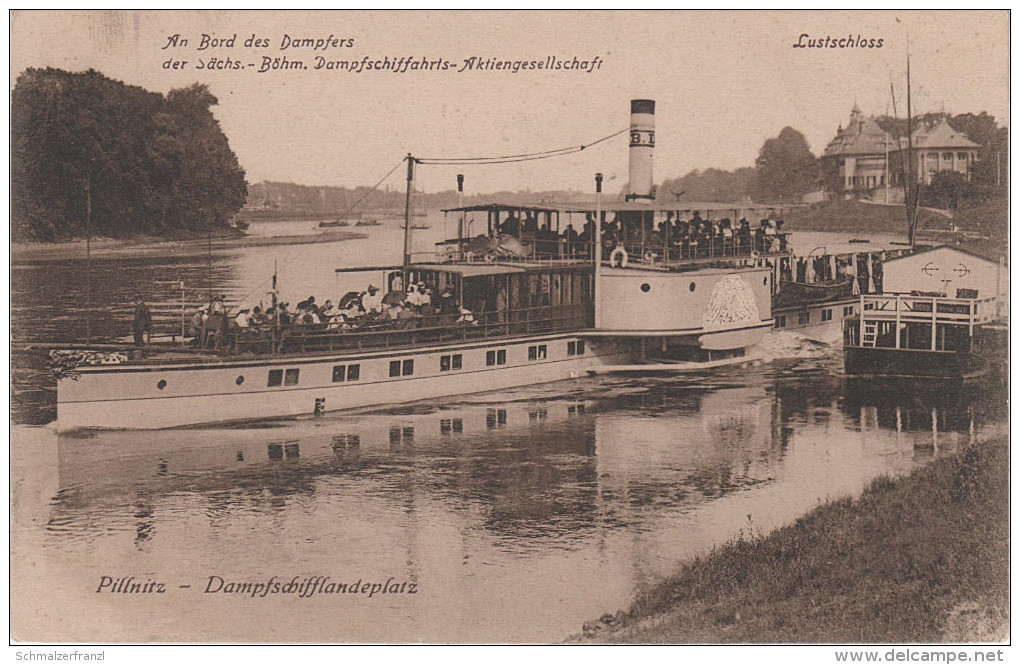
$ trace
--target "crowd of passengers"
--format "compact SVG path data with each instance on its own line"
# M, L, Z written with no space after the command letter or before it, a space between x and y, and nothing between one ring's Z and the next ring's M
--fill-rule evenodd
M782 230L783 220L761 219L757 228L752 229L749 221L745 218L740 219L735 229L729 217L718 220L704 220L697 211L689 221L667 211L667 218L661 221L651 237L642 238L640 230L630 229L620 222L619 216L612 221L602 221L602 236L603 258L607 258L619 246L642 244L647 251L669 251L669 255L681 258L746 255L756 252L761 254L786 252L788 246L786 233ZM522 220L512 214L496 228L499 233L535 242L538 254L589 255L594 229L594 214L587 213L585 222L580 233L570 223L560 234L550 229L548 221L540 226L536 217L529 211Z
M277 306L244 308L233 313L226 307L222 296L214 297L210 303L197 309L190 319L190 334L194 339L194 345L204 348L221 348L232 335L240 341L255 340L271 335L281 338L302 332L403 330L416 328L477 324L472 312L458 303L451 288L446 288L437 294L422 281L404 291L398 289L385 294L375 285L369 285L364 292L347 294L336 306L330 299L319 305L313 295L300 302L292 309L289 302L280 302Z

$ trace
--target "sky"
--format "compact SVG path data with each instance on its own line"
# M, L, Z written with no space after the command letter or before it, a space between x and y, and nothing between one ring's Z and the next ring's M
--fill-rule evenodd
M899 116L905 116L906 58L909 37L914 111L989 112L1005 125L1009 116L1007 12L842 12L828 11L438 12L98 11L86 12L16 11L11 18L11 86L27 67L54 67L78 72L91 67L114 79L163 93L202 81L219 100L214 112L252 184L264 180L339 186L374 185L407 155L447 158L520 154L588 144L627 127L631 98L656 100L655 182L677 177L693 169L751 167L763 142L788 125L802 132L817 156L857 103L866 115L892 113L890 81L895 91ZM429 192L455 188L455 173L464 172L469 194L508 190L592 189L594 172L605 173L607 192L618 191L627 180L627 133L575 154L542 161L464 167L421 165L417 187ZM315 67L317 55L328 61L446 60L447 71L346 71ZM461 70L469 58L544 62L550 57L587 64L591 71L563 70L495 71ZM824 38L882 40L882 47L798 48L793 45ZM306 68L259 71L265 58L303 62ZM240 63L241 70L198 69L212 58ZM398 167L384 184L402 190L404 171ZM235 42L199 50L203 35ZM283 45L286 40L323 40L321 48ZM189 41L165 48L174 34ZM245 47L249 36L269 43Z

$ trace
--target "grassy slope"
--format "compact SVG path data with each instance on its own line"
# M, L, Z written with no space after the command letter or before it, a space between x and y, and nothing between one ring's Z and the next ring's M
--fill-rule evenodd
M678 574L635 602L628 614L585 625L585 635L598 641L635 643L860 642L929 642L1003 639L1008 622L1009 599L1008 502L1008 442L1001 440L981 445L952 458L940 459L900 480L876 479L859 499L832 502L768 536L733 542L691 562Z
M905 236L907 227L905 207L898 205L881 205L850 201L839 200L793 210L787 213L784 218L786 229L792 231L803 230L826 231L862 231L900 233ZM948 218L921 209L919 214L921 228L948 228Z

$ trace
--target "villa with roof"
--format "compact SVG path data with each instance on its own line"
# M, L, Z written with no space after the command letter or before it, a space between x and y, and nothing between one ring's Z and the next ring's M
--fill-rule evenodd
M822 157L826 189L849 197L868 196L888 187L901 187L900 160L908 153L908 143L905 137L899 141L881 128L873 118L865 117L855 102L847 128L840 127L836 135L825 148ZM972 166L977 158L979 145L951 127L944 116L932 127L921 126L913 132L913 156L917 181L929 185L937 173L947 171L961 173L970 179Z

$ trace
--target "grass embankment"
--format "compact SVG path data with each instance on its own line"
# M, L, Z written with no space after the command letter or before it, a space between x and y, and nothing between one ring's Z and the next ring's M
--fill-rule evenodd
M1005 639L1008 629L1009 596L1008 441L1000 440L969 448L955 457L940 459L900 479L881 478L872 482L859 499L827 502L793 524L766 536L743 537L689 563L679 573L637 600L629 612L585 624L583 641L631 643L920 642L993 641Z
M907 224L905 207L901 205L885 205L851 201L838 200L791 210L784 215L785 229L789 231L805 230L820 231L859 231L897 233L906 234ZM921 208L918 213L920 228L949 228L949 218Z
M901 205L888 205L855 201L835 200L789 211L784 218L786 230L849 231L884 232L906 234L907 225L905 206ZM978 201L963 201L951 217L923 208L918 209L919 229L948 230L953 223L961 231L977 233L995 238L1005 238L1008 224L1008 200L1005 196Z

